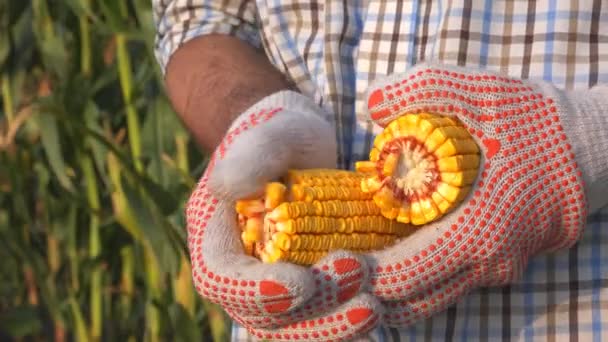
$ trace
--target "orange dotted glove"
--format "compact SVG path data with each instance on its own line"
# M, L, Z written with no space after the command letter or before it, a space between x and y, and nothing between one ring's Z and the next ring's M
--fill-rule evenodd
M358 335L374 327L381 315L381 307L374 297L359 291L368 283L369 268L362 257L346 251L336 251L309 268L287 263L266 264L244 253L233 204L235 200L249 197L262 191L266 183L282 175L290 168L336 167L336 145L333 127L314 104L303 96L292 92L281 92L263 99L236 120L213 155L205 172L189 200L187 207L188 244L193 268L193 277L196 289L203 297L222 306L228 314L257 337L272 340L302 339L308 341L337 340Z
M585 155L581 143L584 130L573 130L569 126L581 126L580 118L597 116L597 102L590 103L580 97L576 98L545 83L524 81L505 77L498 74L436 64L421 64L404 73L377 80L370 88L367 96L370 118L383 127L401 114L424 112L456 117L465 125L481 149L482 157L478 176L469 195L461 205L436 222L423 226L414 234L398 244L383 251L369 254L368 262L373 268L371 279L373 293L386 303L387 310L383 321L390 326L406 326L446 308L477 287L503 285L518 279L532 255L567 248L577 242L583 231L588 208L585 190L591 191L591 184L585 188L583 178L593 180L605 187L607 171L605 160L600 166ZM606 133L596 133L601 135L606 142Z

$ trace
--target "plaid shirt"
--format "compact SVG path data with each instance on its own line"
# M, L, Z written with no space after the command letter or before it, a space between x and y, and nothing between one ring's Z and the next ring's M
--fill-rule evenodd
M364 93L369 82L379 76L402 71L422 60L436 60L459 65L500 71L514 77L548 80L563 89L586 89L598 83L608 83L608 6L600 0L565 0L511 1L507 0L425 1L394 1L350 0L336 1L154 0L158 31L156 51L159 62L163 68L174 51L185 41L203 34L218 33L233 35L265 50L271 62L298 85L301 92L313 98L318 104L335 113L340 150L341 167L352 168L355 161L366 159L374 137L381 129L364 118ZM608 253L603 247L608 241L608 207L591 215L585 234L576 247L553 255L539 256L531 260L523 279L509 287L486 288L475 291L444 312L409 328L397 329L380 327L370 333L369 341L438 340L564 340L599 341L608 339ZM235 325L232 332L233 341L248 341L245 329Z

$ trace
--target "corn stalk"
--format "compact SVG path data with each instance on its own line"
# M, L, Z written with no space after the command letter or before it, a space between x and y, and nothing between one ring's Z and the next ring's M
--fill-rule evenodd
M85 151L80 156L80 162L85 182L87 203L92 213L89 220L89 255L90 259L95 261L90 277L90 336L93 341L100 341L102 336L103 324L102 271L97 259L101 252L100 229L99 212L101 208L99 197L99 192L93 162L89 152L91 142L87 139L85 142ZM88 78L91 74L91 48L90 39L89 20L85 15L81 15L79 19L80 37L80 57L81 62L80 66L82 75ZM86 6L90 5L90 1L82 0L82 4Z
M180 303L186 310L191 317L194 317L195 311L195 306L194 289L191 274L191 266L188 259L183 254L180 259L180 269L177 277L174 283L174 295L178 303ZM176 148L176 158L178 170L179 170L183 173L188 173L189 167L189 163L187 153L187 138L179 133L175 138Z
M124 34L118 33L115 37L116 43L119 75L121 88L127 116L127 128L129 140L129 144L136 171L141 173L144 167L141 160L142 150L141 143L140 124L136 109L133 104L132 93L133 85L131 73L131 59L127 49L127 39ZM155 342L159 340L160 326L160 313L151 301L159 298L161 293L160 282L160 276L155 256L149 245L144 245L144 255L146 274L146 278L151 296L151 300L146 306L149 340ZM127 10L123 8L123 14Z
M6 119L6 126L9 127L13 120L15 115L14 112L14 107L12 99L10 81L10 77L8 73L3 73L1 77L1 88L2 94L4 115Z
M85 180L87 192L87 201L91 209L94 213L90 216L89 227L89 257L96 263L91 272L90 279L90 305L91 337L93 341L97 341L101 340L103 316L102 311L102 277L101 268L96 260L99 256L101 251L100 232L98 213L100 209L99 196L92 160L89 155L83 154L81 157L82 168Z

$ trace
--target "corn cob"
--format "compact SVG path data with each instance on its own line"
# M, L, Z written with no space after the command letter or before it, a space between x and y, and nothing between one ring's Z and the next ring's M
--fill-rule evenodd
M286 261L302 265L312 265L332 250L343 249L359 252L377 250L394 243L400 238L413 232L412 227L383 217L372 199L372 194L361 192L360 184L366 175L358 172L326 169L315 169L311 170L292 170L287 173L285 182L272 182L267 184L263 198L237 201L236 206L239 224L242 230L241 236L246 252L266 262Z
M436 220L450 211L464 200L476 178L480 162L479 148L467 130L458 119L423 113L424 114L406 114L391 122L375 139L370 155L370 160L356 163L356 171L370 175L363 179L361 186L364 193L373 194L373 200L381 210L382 215L387 218L414 225L423 225Z

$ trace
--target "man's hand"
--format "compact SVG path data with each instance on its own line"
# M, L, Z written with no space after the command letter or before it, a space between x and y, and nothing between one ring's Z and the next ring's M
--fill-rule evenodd
M383 127L401 114L424 112L456 117L465 125L483 151L478 176L469 195L461 205L438 221L422 227L410 237L386 250L370 254L368 263L374 267L371 281L374 294L386 302L388 311L384 318L385 323L392 326L405 326L443 310L473 289L507 284L516 280L524 270L530 257L538 253L568 248L577 242L584 230L588 204L585 190L590 193L592 184L584 185L583 177L603 186L598 175L607 175L606 162L588 158L580 145L585 132L578 132L564 123L579 120L577 124L583 127L587 117L600 117L599 106L583 105L587 98L576 99L546 83L537 83L508 78L497 74L441 65L422 64L407 72L376 81L370 88L368 94L370 117ZM606 143L606 133L595 134L596 130L587 130L604 139L595 143Z
M267 182L275 180L290 168L336 168L337 147L333 128L314 103L303 96L286 90L263 99L236 119L215 152L204 175L192 195L187 205L188 245L193 267L193 277L197 291L204 297L222 306L231 317L248 328L250 332L261 338L290 340L297 338L313 341L351 337L374 328L381 315L381 307L375 297L359 292L368 284L369 268L362 257L346 251L334 252L310 268L288 263L266 264L244 253L234 207L235 200L249 197L262 191Z
M176 50L167 66L166 77L166 84L168 95L176 111L201 148L210 152L215 149L234 119L248 108L263 98L278 91L292 88L289 83L280 72L271 65L266 56L238 38L224 35L204 35L187 42Z

